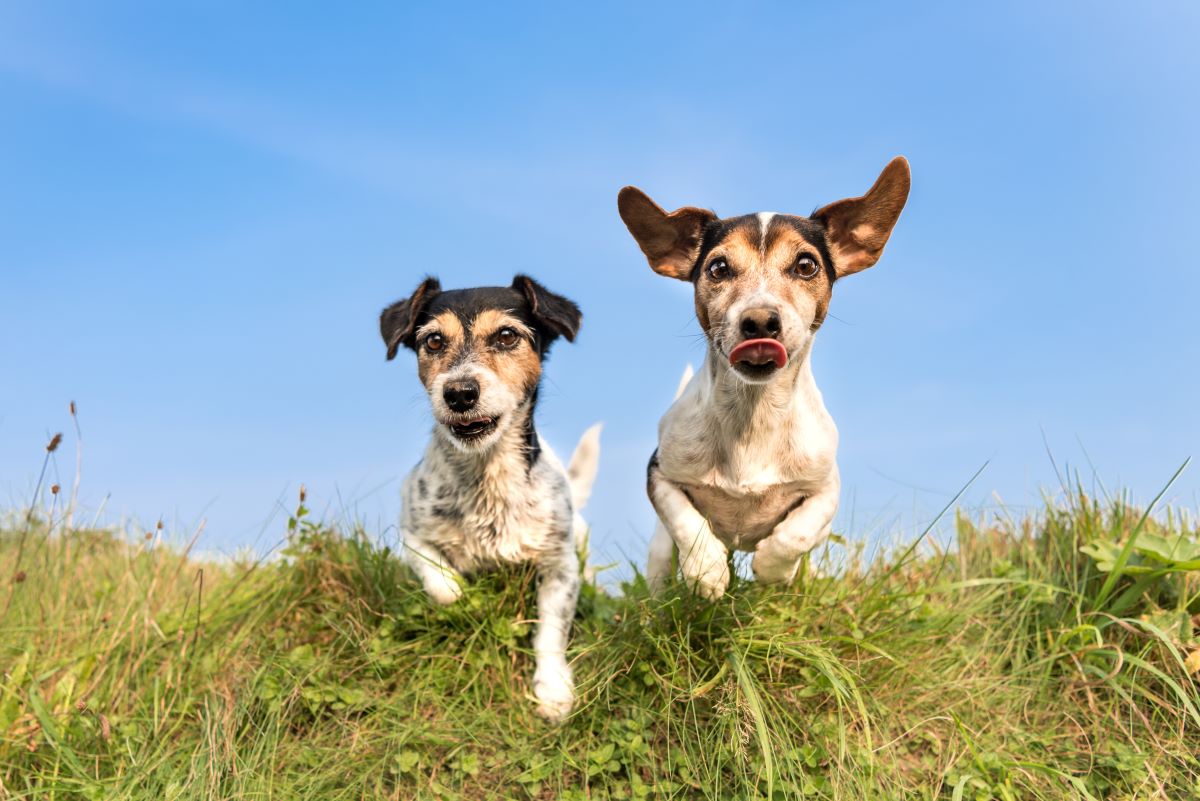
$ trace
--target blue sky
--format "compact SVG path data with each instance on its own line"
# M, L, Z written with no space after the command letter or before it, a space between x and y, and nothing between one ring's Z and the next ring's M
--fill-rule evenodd
M654 519L643 492L643 467L684 363L703 358L687 286L652 274L615 213L616 190L637 183L665 206L704 205L724 215L764 210L798 213L865 190L892 155L907 155L915 175L910 202L878 266L839 284L814 352L814 371L842 434L843 511L838 524L852 539L904 537L924 524L985 461L989 465L965 498L971 508L1023 510L1057 485L1045 444L1063 466L1148 501L1199 443L1196 318L1198 278L1200 11L1194 3L819 4L483 4L442 12L432 5L312 4L61 4L5 3L0 21L0 504L27 504L50 433L68 432L54 468L65 485L75 471L67 402L77 400L83 432L83 502L109 520L165 521L182 533L205 519L204 548L271 547L303 481L317 511L393 537L399 479L423 449L430 421L410 355L385 363L376 314L432 271L448 286L506 283L522 270L581 303L586 319L577 344L557 346L547 371L539 428L564 457L590 422L605 421L603 463L590 511L599 559L641 558ZM1195 509L1200 473L1192 469L1167 497Z

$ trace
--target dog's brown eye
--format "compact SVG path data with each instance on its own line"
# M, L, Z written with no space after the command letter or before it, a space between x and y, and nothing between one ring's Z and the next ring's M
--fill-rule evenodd
M498 346L505 349L509 349L514 347L518 344L520 337L514 329L506 327L499 330L496 335L495 341Z
M718 281L728 278L731 274L727 261L723 258L718 258L709 263L706 269L706 273L711 280Z
M801 255L796 261L791 270L792 274L799 278L806 279L810 279L816 276L819 271L819 266L816 261L811 256Z
M441 334L435 333L431 333L425 338L424 343L427 350L431 352L437 352L442 350L446 344Z

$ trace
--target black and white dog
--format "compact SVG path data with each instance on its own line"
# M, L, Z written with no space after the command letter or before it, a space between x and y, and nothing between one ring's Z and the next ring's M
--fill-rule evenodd
M599 426L584 434L567 471L536 432L533 419L543 362L552 343L561 336L573 342L582 319L575 303L549 291L528 276L517 275L511 286L442 291L436 278L426 278L411 296L384 309L380 323L389 361L402 345L416 351L419 377L428 394L436 424L424 457L404 481L401 526L407 560L434 601L448 605L460 597L462 577L508 563L535 562L539 576L537 596L539 622L534 639L536 659L534 690L542 716L558 722L570 712L574 701L573 677L565 653L580 583L577 544L578 514L588 495L597 470Z
M728 551L754 551L752 566L757 580L787 583L794 577L801 557L827 536L839 502L840 482L836 459L838 433L814 381L809 357L815 333L825 319L835 280L875 265L905 204L910 187L910 170L903 157L891 161L865 196L833 202L807 217L765 213L722 219L710 211L689 206L667 213L636 187L625 187L618 196L619 213L656 273L693 283L696 315L709 343L705 363L660 421L658 448L648 466L648 492L660 520L651 545L646 577L656 586L671 574L672 555L677 547L684 579L705 597L719 598L729 585Z

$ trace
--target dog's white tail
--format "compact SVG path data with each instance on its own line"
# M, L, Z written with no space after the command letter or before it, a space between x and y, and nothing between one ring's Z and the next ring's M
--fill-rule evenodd
M600 454L600 435L603 423L596 423L584 432L571 456L567 470L570 494L575 512L580 512L586 505L590 497L598 469Z
M694 375L694 370L692 365L688 363L685 368L675 394L675 400L677 400L681 397Z

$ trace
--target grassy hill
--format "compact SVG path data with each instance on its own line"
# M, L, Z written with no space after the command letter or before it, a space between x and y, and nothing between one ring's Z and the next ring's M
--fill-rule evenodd
M945 553L924 543L865 564L834 543L849 565L831 577L809 566L791 589L773 589L740 582L716 605L696 600L681 588L654 599L637 580L615 597L588 588L581 599L571 654L581 694L578 710L561 729L540 722L530 701L532 575L526 570L484 579L450 609L429 604L393 552L373 546L361 532L336 533L297 514L284 558L264 564L203 564L170 547L37 519L0 534L0 799L487 799L792 799L1200 799L1200 650L1192 636L1200 606L1200 549L1194 529L1170 515L1147 519L1120 500L1098 502L1079 494L1032 520L957 522L957 543Z

